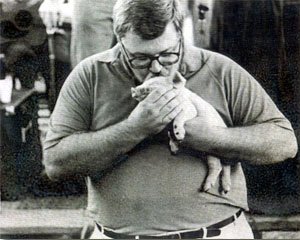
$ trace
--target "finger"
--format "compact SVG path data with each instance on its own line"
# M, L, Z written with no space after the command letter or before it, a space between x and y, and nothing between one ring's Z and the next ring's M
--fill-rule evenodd
M180 99L175 92L171 90L172 91L168 91L159 98L155 104L157 108L161 111L163 111L163 109L172 109L176 106L181 102Z
M180 103L177 98L176 96L171 99L170 100L166 98L165 100L165 104L162 100L162 102L155 105L155 107L157 110L158 108L161 115L166 115L170 113L176 107L180 105ZM182 110L182 105L181 108Z
M208 174L204 184L203 189L205 192L207 191L214 186L221 172L222 168L221 164L219 159L215 157L209 155L208 157L207 155L208 170Z
M231 169L230 165L223 165L221 181L223 192L222 190L222 194L226 194L230 191L231 187Z
M148 95L147 100L148 101L151 103L154 103L158 101L168 90L169 89L163 88L157 88L154 90Z
M176 97L176 93L174 91L164 88L158 88L156 89L150 93L148 99L150 102L151 103L155 104L155 107L158 109L160 109L170 101Z
M169 123L179 115L182 110L182 109L181 105L178 105L173 108L175 109L173 109L167 114L162 118L162 122L163 124L167 124Z

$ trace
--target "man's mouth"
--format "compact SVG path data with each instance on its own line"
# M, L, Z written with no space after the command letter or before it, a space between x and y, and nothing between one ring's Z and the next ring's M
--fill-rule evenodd
M158 77L167 77L169 76L169 72L165 69L163 68L159 73L155 73L149 72L145 79L145 81L146 81L151 78Z

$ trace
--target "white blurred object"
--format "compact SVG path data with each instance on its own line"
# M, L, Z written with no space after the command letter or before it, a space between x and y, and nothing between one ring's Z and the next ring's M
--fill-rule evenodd
M49 118L51 114L50 110L48 109L39 109L38 112L38 116L41 118Z
M13 83L12 76L10 75L6 75L5 79L1 79L0 82L0 101L3 103L10 103L11 101L12 93Z
M17 90L21 90L22 86L19 78L15 78L15 89Z
M185 17L183 25L183 34L185 42L186 43L190 45L194 45L194 33L193 20L191 15Z
M42 19L45 26L46 26L47 32L49 34L48 30L49 31L54 28L58 28L60 26L65 22L71 22L72 10L72 4L70 3L64 3L64 0L44 0L39 9L39 14Z
M59 21L62 23L70 23L72 22L73 8L73 1L71 1L69 0L68 3L63 3L61 6L60 13L63 17L63 21Z
M41 74L40 71L37 76L37 80L34 82L34 86L35 90L39 93L45 93L46 91L46 83L44 78Z

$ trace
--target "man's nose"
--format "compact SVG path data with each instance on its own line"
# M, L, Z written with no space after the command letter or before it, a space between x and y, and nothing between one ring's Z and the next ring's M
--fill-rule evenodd
M158 61L156 58L155 60L153 60L149 69L150 72L155 73L160 73L163 67Z

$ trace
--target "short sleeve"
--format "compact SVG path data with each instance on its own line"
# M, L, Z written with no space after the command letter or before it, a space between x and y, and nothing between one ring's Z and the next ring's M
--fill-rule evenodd
M80 63L70 74L66 80L62 88L55 106L55 108L51 116L50 121L49 128L44 145L44 149L50 148L57 144L60 140L67 136L81 132L85 132L89 130L90 123L91 119L91 79L90 81L91 75L85 67L83 63Z
M279 110L270 97L258 82L245 70L233 61L230 61L230 66L229 70L225 74L225 88L227 93L228 101L234 124L234 126L243 126L252 125L260 123L272 122L281 127L287 129L292 130L291 124Z

